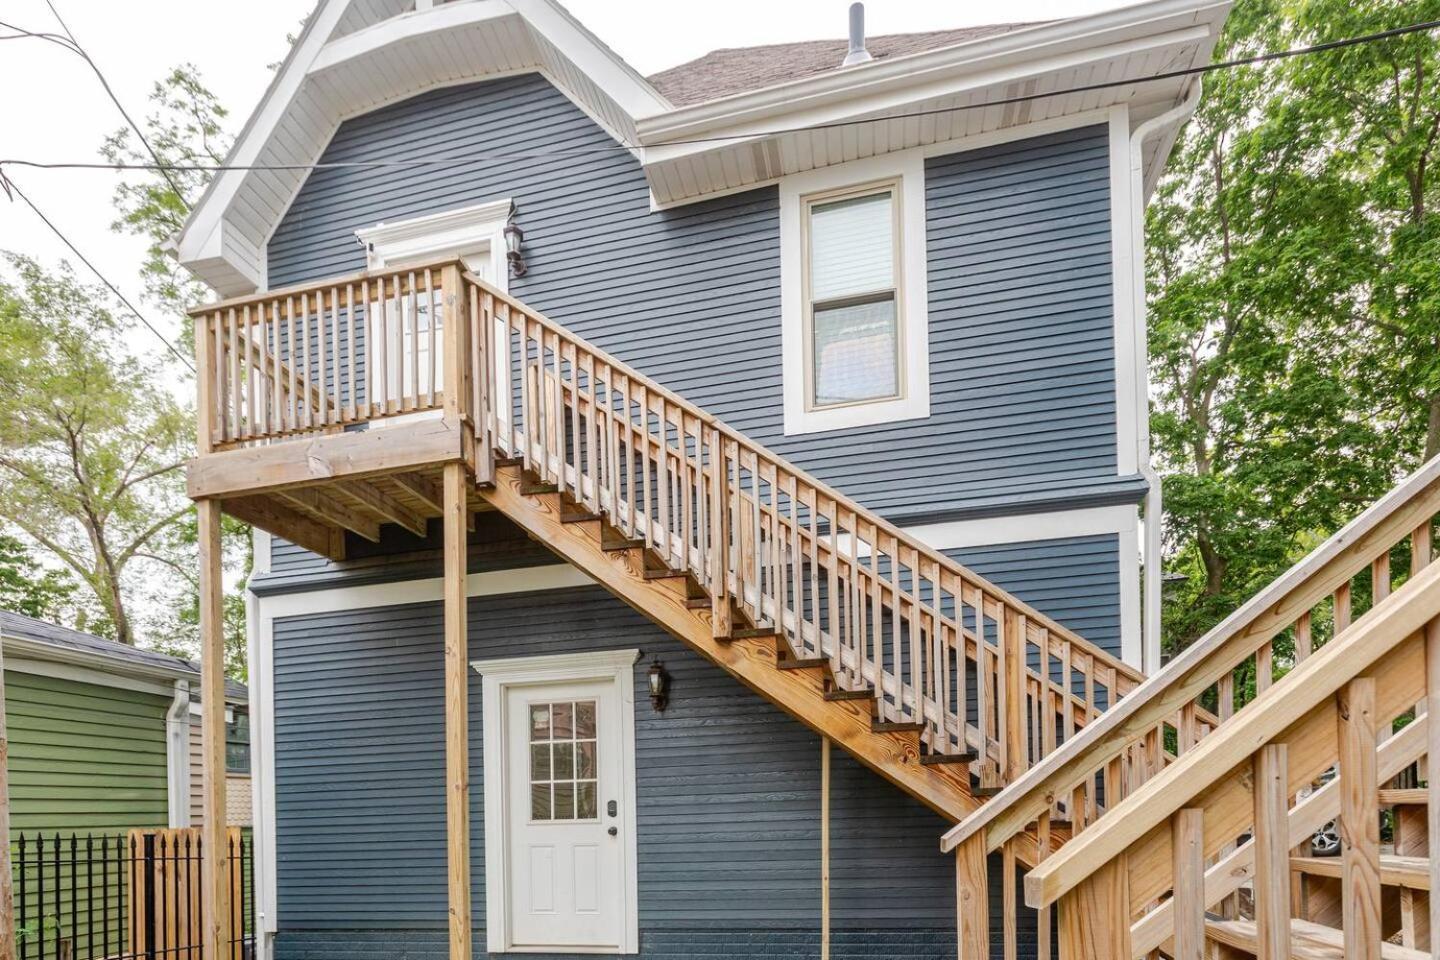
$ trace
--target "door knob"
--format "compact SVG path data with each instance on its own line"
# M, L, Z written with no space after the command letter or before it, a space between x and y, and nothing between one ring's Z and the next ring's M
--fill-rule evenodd
M609 835L613 837L618 835L618 828L615 826L610 826L607 831Z

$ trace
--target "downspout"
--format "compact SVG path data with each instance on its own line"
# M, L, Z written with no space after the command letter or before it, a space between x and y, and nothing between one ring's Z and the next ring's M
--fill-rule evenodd
M1147 484L1144 513L1144 581L1142 642L1142 671L1150 676L1161 667L1161 613L1163 574L1161 561L1163 504L1161 481L1151 462L1151 435L1149 423L1147 314L1146 306L1144 217L1146 202L1144 193L1143 148L1145 140L1155 133L1183 123L1193 114L1201 99L1203 84L1198 76L1185 99L1177 106L1139 125L1130 136L1130 155L1132 255L1131 281L1137 415L1137 465Z
M188 680L175 680L174 685L174 696L166 715L168 803L168 813L169 825L173 828L190 826L190 694Z

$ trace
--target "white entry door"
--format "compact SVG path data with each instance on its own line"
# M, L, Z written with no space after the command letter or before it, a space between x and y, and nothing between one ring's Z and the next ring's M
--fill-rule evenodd
M509 946L522 949L563 948L618 949L624 944L626 817L622 816L622 731L620 702L615 682L592 680L506 687L506 792L509 842L508 861Z

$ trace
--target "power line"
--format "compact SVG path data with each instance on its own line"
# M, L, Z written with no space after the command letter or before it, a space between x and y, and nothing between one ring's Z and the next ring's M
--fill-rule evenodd
M834 121L815 125L778 128L741 134L673 139L646 145L619 143L599 147L546 151L453 154L435 157L369 161L338 161L278 164L228 164L224 163L134 164L86 162L45 162L0 158L0 166L11 165L50 170L140 170L221 172L226 171L307 171L337 169L380 169L446 167L486 160L533 160L606 154L646 147L697 145L841 128L865 124L934 117L975 110L1027 103L1050 98L1181 78L1315 54L1440 29L1440 20L1429 20L1374 33L1143 76L1096 82L1057 90L1015 96L975 103L861 119Z
M124 305L141 323L155 335L178 360L194 374L196 370L188 358L171 343L134 305L125 294L104 275L68 238L28 197L13 180L0 173L0 186L8 195L12 193L20 198L31 210L61 241Z
M53 43L79 56L89 65L108 97L129 126L135 133L154 163L152 169L158 170L188 209L189 203L188 199L149 141L141 127L134 120L118 98L103 72L80 44L68 27L51 0L46 0L47 5L66 36L46 32L32 31L0 20L0 26L15 31L14 35L2 37L0 39L38 39Z

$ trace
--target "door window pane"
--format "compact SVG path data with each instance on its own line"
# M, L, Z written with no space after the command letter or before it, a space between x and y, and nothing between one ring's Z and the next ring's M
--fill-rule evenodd
M530 757L531 817L532 821L561 821L590 820L598 818L598 745L595 701L559 701L530 705Z

